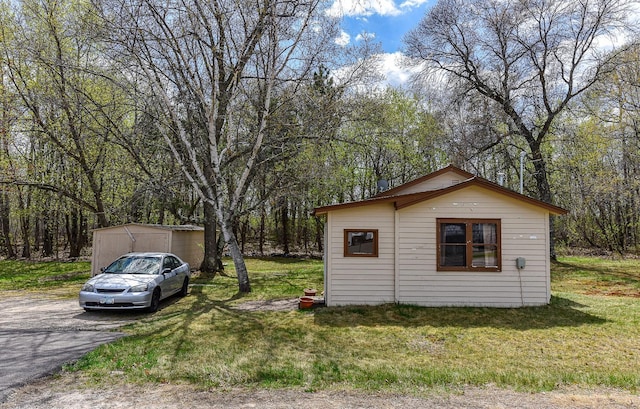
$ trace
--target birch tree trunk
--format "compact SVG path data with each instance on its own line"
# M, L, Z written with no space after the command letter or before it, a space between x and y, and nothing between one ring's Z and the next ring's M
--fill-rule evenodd
M253 2L225 0L94 0L107 26L104 35L113 45L113 59L121 64L141 86L136 92L147 95L155 107L156 126L195 192L215 213L217 222L236 267L239 291L243 293L251 290L247 268L232 227L234 222L247 208L247 192L258 171L279 160L289 141L284 141L279 152L270 142L276 132L271 131L274 114L287 100L295 99L304 83L309 81L314 68L326 57L326 51L334 46L335 24L321 9L319 0L260 0ZM278 129L298 127L296 122L277 124ZM208 217L205 229L216 229ZM271 102L277 95L279 104L274 107Z

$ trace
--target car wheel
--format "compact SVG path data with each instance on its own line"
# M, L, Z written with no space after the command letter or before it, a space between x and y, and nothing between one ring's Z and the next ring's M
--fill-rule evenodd
M149 313L150 312L155 312L158 310L160 302L161 294L160 288L156 288L153 293L152 296L150 304L148 308Z
M187 296L188 294L189 277L185 277L184 281L183 282L182 287L179 293L180 296L183 297Z

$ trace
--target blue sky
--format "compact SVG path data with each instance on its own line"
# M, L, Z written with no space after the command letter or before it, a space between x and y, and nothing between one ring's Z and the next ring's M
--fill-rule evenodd
M436 0L403 0L399 2L392 0L335 0L331 8L331 14L344 17L343 24L343 35L340 40L344 45L351 44L360 40L362 35L366 34L373 37L374 42L379 42L382 46L385 53L394 53L402 49L402 39L406 32L416 27L428 9L434 4Z
M381 44L384 53L378 68L381 74L385 76L387 84L394 86L401 86L410 78L411 72L400 63L399 53L403 47L403 37L409 31L415 28L430 8L436 4L438 0L332 0L333 2L329 9L329 15L343 19L342 28L342 36L336 39L336 43L343 45L352 45L361 40L363 35L371 36L373 41ZM617 37L603 36L598 40L600 48L612 47L614 43L622 43L630 40L628 36L622 35ZM637 22L640 18L640 1L631 2L630 19Z

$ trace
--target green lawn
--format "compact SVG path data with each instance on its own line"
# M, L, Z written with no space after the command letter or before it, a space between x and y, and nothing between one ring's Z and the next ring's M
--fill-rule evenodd
M562 258L552 269L553 296L551 306L511 309L469 308L425 308L395 305L372 307L326 308L309 311L252 312L233 309L234 305L252 300L298 297L306 287L322 288L322 266L320 261L287 259L247 260L254 293L238 298L236 278L218 276L213 279L197 279L188 297L169 303L158 313L146 316L124 330L131 336L99 348L65 370L80 371L91 384L160 382L187 383L200 387L294 387L306 390L338 389L420 394L436 388L449 389L464 385L495 385L529 391L542 391L568 385L582 387L605 386L637 392L640 386L640 260L609 261L592 258Z
M73 297L77 296L80 288L85 281L90 277L91 262L41 262L0 260L0 291L10 291L31 292L50 291L60 296Z

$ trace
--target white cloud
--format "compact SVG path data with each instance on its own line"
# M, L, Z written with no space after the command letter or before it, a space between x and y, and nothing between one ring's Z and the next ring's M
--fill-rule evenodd
M336 44L342 46L346 46L350 43L351 39L351 37L348 33L343 30L343 32L342 30L339 37L338 37L334 40Z
M343 17L347 16L351 17L360 16L368 16L376 14L383 16L393 16L401 14L401 10L398 8L393 0L335 0L334 2L328 10L328 15L335 17ZM419 0L407 0L410 1L421 1Z
M637 39L638 32L636 28L640 23L640 2L634 2L629 4L626 15L628 26L624 28L620 27L606 34L596 37L594 50L597 52L609 52L624 45L632 42ZM627 27L635 27L631 31Z
M328 10L328 15L339 18L346 17L356 17L376 15L385 16L395 16L409 12L413 9L418 8L431 0L405 0L398 6L394 0L335 0Z
M423 5L424 4L429 2L429 0L407 0L400 4L399 8L402 9L411 9L419 7Z
M353 80L354 76L354 72L367 65L378 74L373 82L371 77L364 79L364 82L356 82L352 85L361 92L371 92L374 90L382 90L388 86L397 87L402 87L406 85L414 74L420 71L421 67L410 67L403 66L403 61L406 57L400 52L394 53L385 53L372 56L365 64L361 61L357 64L344 66L333 71L332 74L337 83ZM359 76L356 73L355 77Z
M402 66L402 60L404 57L402 53L398 52L390 54L388 53L379 56L379 71L386 79L385 83L394 86L402 86L409 80L414 72L414 69L407 68Z

